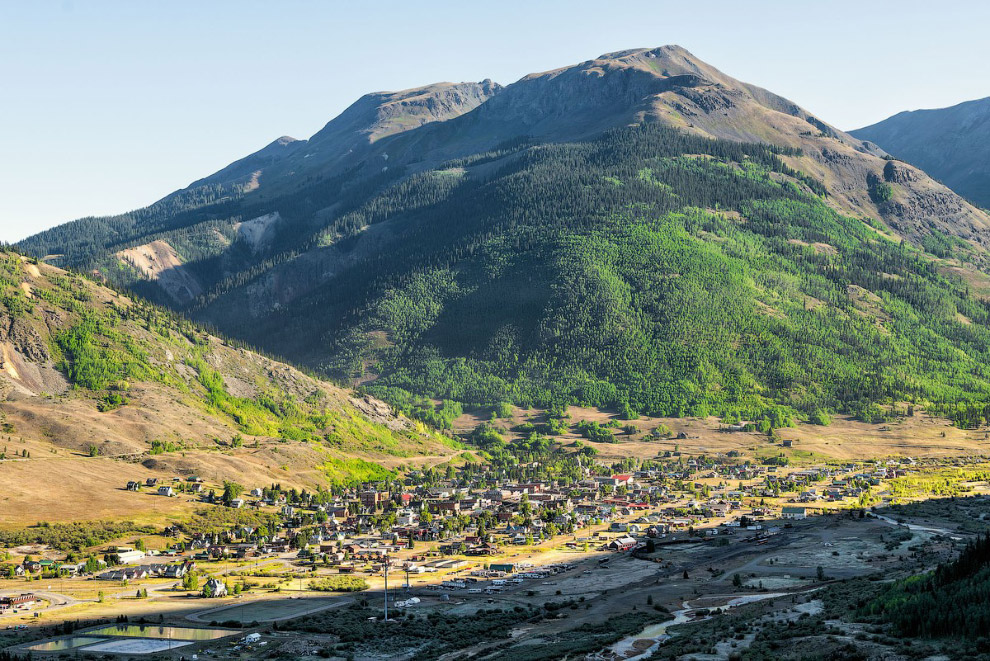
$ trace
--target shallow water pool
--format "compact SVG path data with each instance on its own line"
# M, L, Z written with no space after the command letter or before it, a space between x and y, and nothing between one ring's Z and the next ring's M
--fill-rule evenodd
M239 633L234 630L150 625L120 624L106 626L98 629L87 631L87 634L95 636L121 636L134 638L157 639L166 639L192 641L205 641L214 640Z
M72 649L83 646L102 642L106 640L105 638L94 637L90 636L77 636L68 638L60 639L32 645L26 649L42 652L54 652Z

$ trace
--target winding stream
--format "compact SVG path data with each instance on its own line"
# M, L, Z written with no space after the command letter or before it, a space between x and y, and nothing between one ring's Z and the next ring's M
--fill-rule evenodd
M634 661L645 659L659 648L669 637L666 632L669 627L685 623L693 620L692 614L699 609L691 606L689 601L684 601L682 609L673 612L674 619L646 626L641 632L623 639L602 651L587 657L588 661L607 661L620 658L625 661ZM709 606L709 610L719 609L724 610L763 600L777 598L798 593L759 593L732 597L722 606Z
M930 527L914 524L902 523L892 518L882 515L874 513L870 513L869 515L892 525L904 527L912 531L927 532L941 535L957 541L962 539L952 531L940 528Z

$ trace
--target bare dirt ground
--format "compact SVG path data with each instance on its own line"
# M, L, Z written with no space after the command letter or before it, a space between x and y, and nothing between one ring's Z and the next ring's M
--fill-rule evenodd
M574 566L571 570L545 579L528 579L493 596L460 590L445 593L427 589L452 575L433 574L416 578L407 592L399 575L390 580L392 602L415 595L423 601L407 610L420 618L434 611L466 617L481 609L540 606L547 602L569 601L579 607L563 609L561 617L519 627L510 636L514 644L525 647L553 644L562 635L584 624L599 624L611 617L652 609L651 603L673 611L738 606L760 599L765 618L792 620L821 609L812 592L824 585L816 576L819 565L829 580L889 571L905 564L906 550L885 551L883 537L895 528L890 524L873 518L862 519L841 515L797 521L763 545L744 541L745 533L728 536L725 543L714 541L660 547L645 560L626 554L566 549L562 536L553 544L509 550L497 559L542 565L565 562ZM125 585L94 581L54 581L40 585L56 605L38 618L17 615L10 623L31 623L38 636L48 633L44 627L66 619L111 618L126 612L133 622L140 617L169 624L208 623L227 619L264 620L346 606L357 597L375 605L383 600L381 576L369 576L370 590L359 595L331 595L283 587L277 594L256 587L238 599L207 600L190 596L186 591L172 589L173 582L155 579ZM623 646L628 652L650 649L665 628L649 627L642 637L632 636ZM712 641L715 656L701 658L724 659L752 641L745 639ZM474 654L505 644L505 640L471 646ZM22 590L22 581L0 581L0 590ZM151 598L134 599L135 590L146 587ZM736 573L744 579L743 587L733 586ZM928 534L922 533L901 547L916 543ZM235 562L225 569L250 568ZM284 558L271 561L290 565L293 560ZM210 570L224 573L225 568L211 566ZM489 558L474 562L485 564L496 559ZM676 624L669 633L679 636Z
M164 241L154 241L148 244L127 249L116 254L118 258L134 267L149 279L157 281L175 301L184 302L192 299L202 293L202 288L196 279L184 265L182 260L171 245Z
M57 456L3 462L0 472L0 527L32 525L40 521L61 522L102 519L132 520L138 523L158 523L180 515L188 515L196 507L189 496L171 498L123 490L128 479L143 479L160 475L139 465L127 464L104 458Z

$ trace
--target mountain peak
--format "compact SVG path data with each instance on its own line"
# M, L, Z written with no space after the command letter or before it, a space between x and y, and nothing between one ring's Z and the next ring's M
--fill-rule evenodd
M363 96L311 138L311 142L315 145L338 139L345 133L364 136L370 142L434 122L447 120L470 111L501 90L501 86L488 79L478 82L442 82L396 91L383 91L370 93Z
M320 181L368 181L371 176L386 180L428 170L448 160L482 153L515 141L573 142L588 139L610 129L655 122L708 138L771 144L788 150L780 158L827 194L828 203L844 213L884 220L896 235L917 242L934 228L990 247L990 219L918 171L897 182L897 197L877 203L868 183L884 175L884 151L834 128L786 98L730 77L677 44L615 51L581 63L529 75L504 88L488 79L477 82L442 82L396 91L379 91L362 96L308 140L294 140L286 136L196 184L219 183L236 195L267 188L269 201ZM335 214L339 200L335 197L310 220L315 226ZM272 212L270 206L260 205L258 216Z

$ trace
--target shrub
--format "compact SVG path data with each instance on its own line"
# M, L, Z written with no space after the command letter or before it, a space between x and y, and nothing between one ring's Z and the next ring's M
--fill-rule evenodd
M322 579L310 581L308 586L315 591L338 592L354 592L366 590L370 587L364 578L353 576L341 575L339 576L330 576Z

